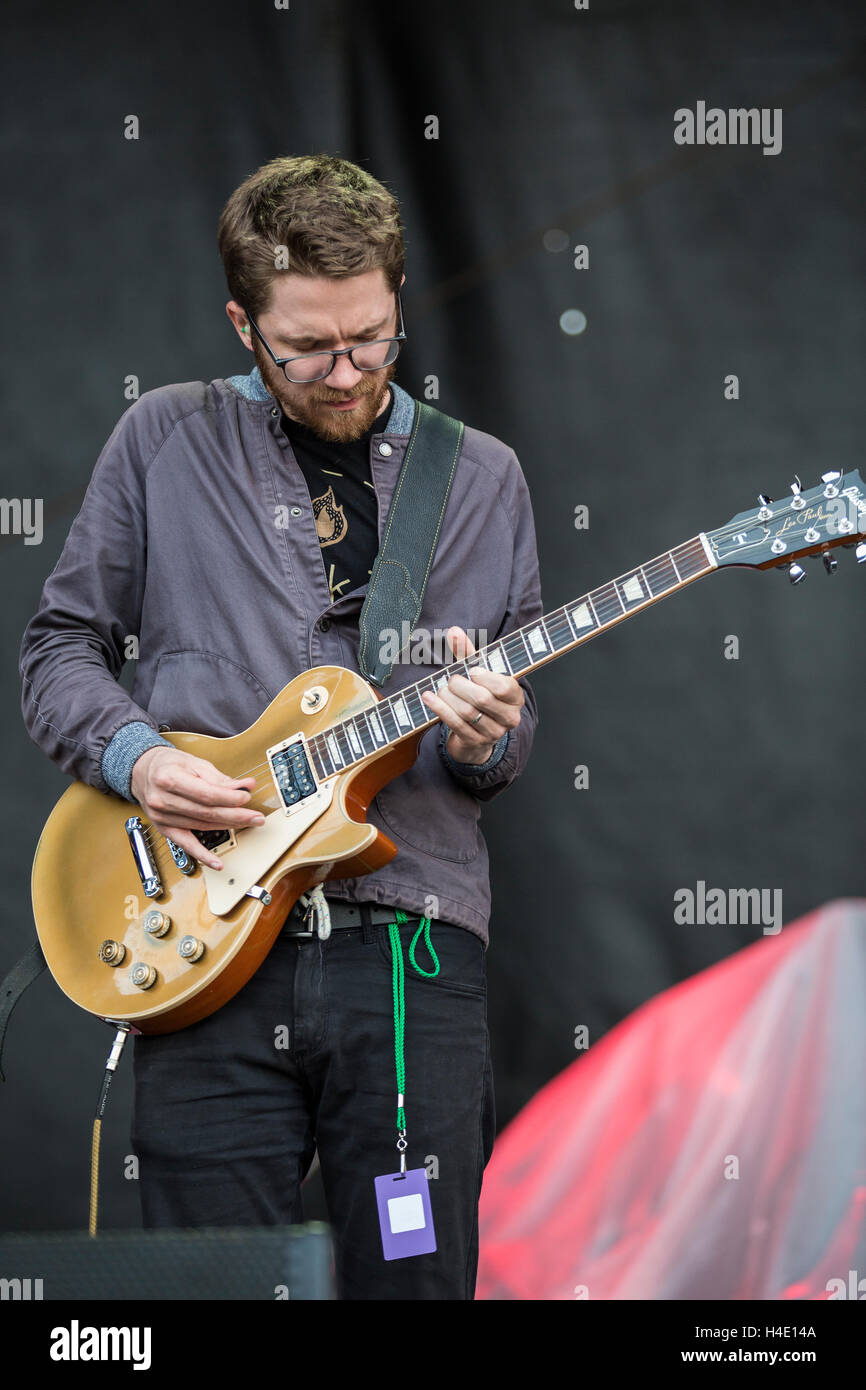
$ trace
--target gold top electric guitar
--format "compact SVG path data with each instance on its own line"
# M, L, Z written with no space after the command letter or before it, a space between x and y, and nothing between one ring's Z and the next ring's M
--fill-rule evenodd
M395 844L365 817L376 791L414 764L422 735L438 720L419 697L475 665L521 677L713 571L731 565L759 568L789 566L793 583L804 577L800 559L821 553L829 571L836 567L835 546L856 545L858 560L866 560L866 498L859 472L825 474L822 484L803 494L798 481L781 504L761 495L759 508L738 515L722 528L698 536L390 696L381 697L361 676L337 666L316 667L290 682L249 729L228 739L172 732L169 743L209 761L230 777L257 779L249 805L266 816L262 827L195 832L224 861L221 872L203 866L151 827L136 805L78 782L59 799L42 832L32 870L32 896L37 933L51 973L63 991L82 1008L108 1021L129 1024L145 1034L182 1029L218 1010L248 981L270 950L297 898L320 882L373 872L397 855Z

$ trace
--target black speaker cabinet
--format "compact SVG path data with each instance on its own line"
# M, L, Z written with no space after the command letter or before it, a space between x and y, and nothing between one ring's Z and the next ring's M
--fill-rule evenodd
M330 1300L336 1298L330 1226L318 1221L295 1226L256 1228L217 1228L188 1230L108 1231L93 1237L80 1232L0 1234L0 1301L157 1300Z

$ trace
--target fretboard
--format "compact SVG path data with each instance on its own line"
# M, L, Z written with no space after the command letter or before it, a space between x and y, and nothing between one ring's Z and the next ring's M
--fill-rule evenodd
M638 611L670 595L714 569L701 535L481 648L468 657L450 664L309 738L308 744L318 778L327 778L362 761L367 756L440 720L421 700L423 691L435 693L455 675L465 675L475 666L516 677L525 676L537 668L579 646Z

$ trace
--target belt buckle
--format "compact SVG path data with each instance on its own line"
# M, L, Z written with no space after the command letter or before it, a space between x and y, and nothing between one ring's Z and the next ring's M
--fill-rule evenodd
M311 938L315 933L311 930L302 930L302 924L308 921L312 907L312 903L308 904L302 915L298 915L297 911L300 906L300 899L298 899L290 911L289 918L286 925L290 929L285 933L293 937L300 937ZM299 925L299 929L293 929L293 924L292 917Z

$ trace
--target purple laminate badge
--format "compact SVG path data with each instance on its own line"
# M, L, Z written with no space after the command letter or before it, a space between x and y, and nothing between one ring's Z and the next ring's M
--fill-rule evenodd
M405 1172L380 1176L374 1180L385 1261L432 1252L437 1249L433 1225L428 1176L425 1167Z

